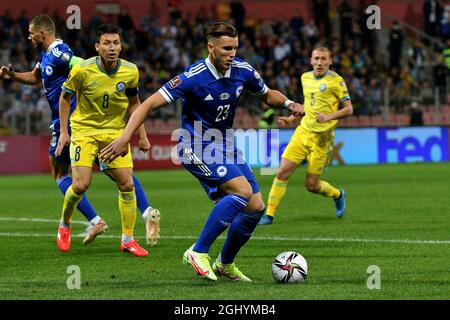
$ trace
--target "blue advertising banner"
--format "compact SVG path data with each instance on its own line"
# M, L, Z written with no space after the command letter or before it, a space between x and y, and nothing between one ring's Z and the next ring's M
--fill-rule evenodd
M406 127L402 128L367 128L335 129L335 142L332 165L359 164L406 163L413 162L436 162L449 161L449 129L445 127ZM290 140L295 129L252 130L236 130L235 135L236 146L242 151L247 162L253 167L278 167L283 152Z

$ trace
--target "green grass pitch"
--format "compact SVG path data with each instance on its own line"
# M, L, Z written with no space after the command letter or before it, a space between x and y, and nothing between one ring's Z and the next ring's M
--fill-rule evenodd
M304 187L305 168L300 168L290 180L286 196L280 207L274 224L270 226L258 226L252 238L239 254L236 261L241 270L253 279L253 283L234 283L221 279L215 283L209 283L195 275L194 271L181 263L183 253L196 239L212 206L198 182L185 170L135 172L141 181L152 204L161 210L161 241L146 258L139 258L119 252L120 220L117 205L117 193L113 182L101 174L95 174L88 195L92 203L109 224L109 230L89 246L83 246L81 234L86 227L80 223L74 224L71 250L66 255L59 252L55 240L58 221L62 205L62 195L49 175L17 176L0 176L0 300L11 299L148 299L155 300L178 299L395 299L450 299L450 172L448 163L372 166L351 166L331 167L322 178L347 190L348 211L342 219L336 219L332 200L308 193ZM306 283L286 285L275 283L271 276L271 262L280 252L292 250L301 253L308 261L309 273ZM68 289L67 282L71 274L66 270L73 265L79 266L81 274L81 289ZM368 289L368 268L371 264L380 267L380 289ZM254 169L266 201L273 176L262 176ZM138 215L135 233L143 245L145 229L142 218ZM213 259L218 255L226 233L215 242L210 253ZM78 211L74 216L75 221L85 221Z

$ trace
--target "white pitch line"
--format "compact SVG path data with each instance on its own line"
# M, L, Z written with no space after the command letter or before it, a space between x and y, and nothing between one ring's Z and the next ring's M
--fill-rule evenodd
M326 238L316 237L318 238L308 237L299 238L293 237L264 237L256 236L251 238L252 240L267 241L293 241L316 242L345 242L368 243L382 243L405 244L441 244L448 245L450 244L450 240L420 240L398 239L371 239L349 238ZM25 233L0 233L0 237L56 237L56 232L53 234ZM197 236L162 236L161 239L197 239ZM111 239L120 238L120 234L114 235L103 235L105 234L99 236L99 238L109 238ZM83 234L72 235L73 238L82 238L86 236ZM134 237L141 240L144 237ZM223 239L226 237L218 237Z
M345 242L368 243L382 243L405 244L442 244L446 245L450 244L450 240L423 240L401 239L375 239L353 238L338 238L316 237L281 237L275 236L275 237L253 236L252 240L273 241L294 241L317 242ZM0 233L0 237L56 237L56 232L51 234L29 233ZM43 222L51 222L58 223L60 220L50 219L28 218L0 217L0 221L20 221ZM198 239L194 236L162 236L161 239ZM103 234L98 237L107 238L119 238L120 235ZM75 224L89 225L89 222L79 221L71 221ZM71 235L72 237L79 238L85 237L84 233ZM139 239L144 237L135 237ZM221 238L226 238L222 236Z
M25 218L5 217L0 217L0 221L17 221L36 222L51 222L58 223L59 221L60 220L51 219L31 218ZM76 224L89 225L90 223L86 221L72 221L73 224Z

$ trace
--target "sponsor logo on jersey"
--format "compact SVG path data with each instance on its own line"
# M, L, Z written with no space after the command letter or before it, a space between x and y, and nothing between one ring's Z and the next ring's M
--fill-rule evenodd
M51 76L53 73L53 68L50 66L46 66L45 69L45 73L49 76Z
M119 92L125 91L124 90L126 86L124 82L122 81L121 81L117 83L116 88Z
M182 82L181 78L178 76L177 76L173 78L168 82L168 86L171 88L169 89L173 89L181 84Z
M230 98L230 94L228 93L221 93L219 97L221 101L222 100L226 100Z
M213 99L213 97L209 94L205 97L204 101L212 101Z
M217 169L217 175L218 173L219 177L222 177L226 175L227 173L227 168L224 166L219 166Z

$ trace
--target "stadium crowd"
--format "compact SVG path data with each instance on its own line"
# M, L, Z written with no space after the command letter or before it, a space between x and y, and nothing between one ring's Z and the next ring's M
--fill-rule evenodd
M325 45L332 49L334 64L332 68L344 77L349 87L356 115L379 116L387 94L391 112L400 114L408 111L411 105L427 106L435 103L434 88L439 87L441 105L447 104L447 94L450 59L443 56L450 48L449 24L450 20L450 6L439 8L441 25L430 29L447 45L432 58L426 44L418 38L408 40L398 23L393 24L389 34L388 47L380 49L375 31L367 28L364 0L358 8L343 0L336 11L331 13L326 0L312 1L313 20L305 22L300 12L294 12L290 20L263 20L246 14L244 6L239 0L215 5L215 11L204 7L195 14L183 14L179 8L171 7L169 24L161 25L159 16L162 9L154 5L148 13L135 22L125 9L111 22L97 12L93 13L88 22L82 26L82 30L68 30L64 19L56 12L47 12L54 18L59 35L72 49L75 55L86 58L96 55L94 47L96 28L104 22L117 23L123 30L123 46L122 57L138 65L140 72L140 99L144 99L194 61L207 56L204 44L205 28L211 21L228 20L237 26L240 36L238 55L256 68L265 79L269 87L279 90L292 100L299 100L299 78L302 73L311 69L308 58L312 48L319 45ZM17 128L17 133L35 134L46 131L50 111L39 85L31 88L6 80L0 80L0 127ZM0 65L12 64L17 71L27 71L33 69L38 59L38 54L27 40L29 18L24 10L16 20L7 10L0 16ZM241 100L237 127L255 127L263 110L258 100L246 96ZM157 112L153 117L177 125L176 105ZM380 59L380 51L387 53L390 59ZM337 26L333 27L332 15L336 16ZM426 66L432 66L432 72L426 72ZM239 119L252 119L246 123ZM425 23L424 29L430 27Z

